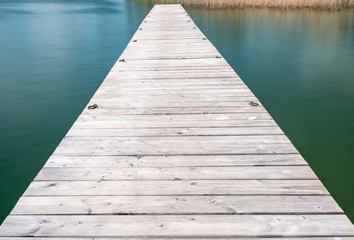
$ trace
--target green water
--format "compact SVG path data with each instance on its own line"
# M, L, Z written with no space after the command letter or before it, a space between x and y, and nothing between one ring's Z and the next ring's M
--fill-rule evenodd
M0 199L0 223L6 217L28 185L38 172L68 130L123 50L151 6L134 1L84 0L38 0L8 1L0 0ZM223 55L261 101L309 163L315 172L350 218L354 220L354 95L354 11L345 11L332 13L304 11L284 12L271 10L215 11L187 9L197 24Z

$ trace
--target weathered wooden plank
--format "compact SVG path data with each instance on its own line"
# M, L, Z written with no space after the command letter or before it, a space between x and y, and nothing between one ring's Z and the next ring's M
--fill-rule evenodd
M115 87L108 85L106 90L114 90L114 89L127 91L141 88L147 90L153 90L151 89L160 90L164 90L180 89L183 93L183 90L188 89L219 89L232 88L236 89L243 90L247 89L247 87L238 82L233 82L235 83L229 82L229 83L224 81L216 82L204 81L206 82L198 83L199 82L194 83L190 81L186 82L184 81L173 83L173 84L163 80L161 81L157 81L153 80L153 82L149 82L146 80L140 81L142 80L137 80L134 84L129 81L118 81ZM173 99L165 99L170 101ZM244 91L239 91L242 92Z
M137 80L133 82L129 81L116 81L115 85L123 88L132 89L143 87L150 88L159 88L159 89L167 87L170 88L174 87L177 88L204 88L208 87L209 88L215 88L213 89L223 86L225 86L222 88L233 87L240 89L246 89L243 83L239 81L223 79L224 80L208 80L198 81L194 82L189 80L187 81L182 81L172 82L169 80ZM104 83L101 85L108 84L108 83Z
M317 179L316 176L308 166L252 166L240 167L185 167L163 168L118 168L113 169L109 168L89 168L85 167L81 168L43 168L39 173L35 179L35 181L61 181L65 180L76 181L74 180L83 181L99 181L103 179L107 181L128 180L201 180L206 179L210 180L214 179L221 180L244 179Z
M161 115L170 114L202 114L225 113L264 113L268 112L261 106L255 107L248 106L242 107L195 107L175 108L171 107L165 108L167 107L155 108L115 108L111 107L101 106L94 110L96 114L115 114L128 115L157 114ZM84 112L91 112L93 111L85 109ZM89 104L90 105L94 104L94 101Z
M241 145L233 147L227 146L201 146L195 143L185 143L190 144L188 148L180 145L176 147L166 143L162 146L158 144L151 144L134 141L126 142L123 144L111 144L108 146L104 144L109 142L101 142L92 140L84 141L75 144L75 146L71 145L73 139L66 139L64 145L62 145L56 149L55 154L66 155L78 155L76 156L85 155L109 156L120 155L182 155L205 154L284 154L299 153L292 144L278 144L254 145ZM90 144L85 144L86 141ZM196 147L200 147L197 150Z
M204 121L212 121L221 123L225 121L246 120L245 122L252 122L258 120L272 120L271 116L267 113L244 113L222 114L190 114L185 116L177 115L134 115L123 115L119 116L112 114L100 115L96 115L94 111L86 111L92 114L81 114L77 120L77 122L87 122L91 121L106 122L106 123L113 122L143 122L148 120L150 121L173 122L173 121L177 122L190 123L197 121L200 123ZM222 127L222 125L219 126Z
M190 33L186 34L184 33L168 32L170 33L151 34L142 34L144 33L134 35L134 37L133 38L139 41L139 40L144 39L156 40L165 39L169 39L173 40L177 39L181 40L190 39L201 39L206 37L202 34L198 33ZM203 54L199 54L201 55L196 55L195 58L212 57L215 55L206 56ZM166 59L169 59L168 55L167 54Z
M166 120L162 121L153 121L157 118L150 117L152 115L148 114L144 115L144 114L131 115L128 114L124 115L116 115L117 120L108 121L104 121L96 120L98 121L75 122L73 126L75 129L82 128L96 128L105 129L112 128L110 129L125 128L167 128L184 127L188 128L209 127L249 127L251 132L253 127L277 127L276 123L272 119L262 120L252 120L253 116L249 116L250 120L230 120L208 121L190 121L192 122L180 121L171 119L170 121ZM146 118L146 120L141 120L131 121L119 120L120 117L125 116L136 116L140 117L149 115L149 118ZM156 114L156 116L169 116L164 114ZM184 116L187 118L188 115L184 114L180 116ZM105 113L100 115L105 117ZM97 114L93 116L101 116L96 113ZM89 112L85 112L85 114Z
M343 240L351 240L354 238L352 237L299 237L301 238L293 237L282 237L278 238L268 237L266 238L258 237L255 239L260 240ZM57 237L52 237L48 238L42 237L0 237L0 240L10 239L11 240L65 240L69 238ZM129 238L129 240L182 240L186 240L186 238L166 237L161 238L161 237L156 238L146 237L142 237L140 238ZM218 236L218 240L238 240L241 239L237 237L219 238ZM91 238L85 238L79 237L81 238L70 238L70 240L84 240L93 239ZM94 239L105 240L112 240L112 238L109 238L100 237ZM194 238L193 236L193 240L207 240L210 238ZM250 238L246 237L246 238L242 237L243 240L253 240L256 238ZM126 237L114 237L114 239L126 239Z
M224 128L204 128L200 127L200 128L150 128L145 129L139 128L127 128L121 129L103 128L73 128L67 133L66 137L122 137L142 137L165 136L230 136L253 135L278 135L283 133L279 127L254 127L250 129L250 127Z
M165 85L165 86L161 84L160 86L144 86L137 84L134 86L108 86L102 85L102 90L116 90L122 93L127 92L135 91L140 92L155 90L160 91L176 90L177 89L182 92L186 90L186 91L195 90L211 89L213 90L220 89L220 91L222 91L226 89L231 88L235 90L238 90L238 92L247 92L248 88L245 86L240 85L236 86L233 86L225 84L225 86L220 85L208 86L207 85L203 86L169 86Z
M163 46L168 45L172 45L172 46L181 44L187 46L189 45L187 44L202 45L208 45L212 46L212 44L211 43L207 41L202 39L203 40L202 42L200 38L195 38L183 39L183 41L182 41L178 39L157 39L159 40L153 39L139 39L139 40L133 37L132 36L132 41L128 44L131 44L137 46L138 46L143 43L145 45L152 45L156 46L156 44L160 44ZM170 22L170 24L175 24L172 22ZM133 41L137 40L136 41L136 42Z
M113 237L117 236L124 237L164 237L168 236L177 237L243 237L256 235L273 237L280 236L352 236L353 230L353 226L344 215L230 215L221 216L215 215L163 216L115 216L109 215L107 216L10 216L4 221L3 226L0 230L0 235L5 236L27 236L56 237L60 236L73 237Z
M325 195L329 194L319 180L190 180L171 180L149 181L103 181L36 181L32 182L24 194L24 196L87 196L92 195L123 196L130 195L134 196L141 195L147 195L151 196L158 195Z
M155 91L157 92L150 92L138 94L130 93L119 93L119 91L113 89L109 90L105 90L99 90L95 93L95 97L103 98L115 97L119 96L120 97L145 97L158 98L160 97L165 99L169 97L174 98L187 98L193 100L197 99L200 100L212 99L217 97L221 101L228 99L236 99L236 98L240 99L244 97L254 97L254 95L248 92L231 92L231 93L219 91L220 92L208 92L208 99L206 95L199 91L195 92L161 92Z
M175 196L74 196L36 197L21 197L15 209L10 214L17 215L47 215L51 214L60 215L76 214L85 215L90 214L95 215L99 214L116 215L134 215L138 214L151 215L161 214L165 215L169 214L173 215L188 214L287 214L317 214L321 213L325 214L344 213L341 209L330 196L180 196Z
M134 143L161 144L161 146L172 144L176 147L179 145L189 144L193 143L202 145L203 143L205 146L218 144L222 145L235 144L234 148L237 145L243 145L282 144L289 144L290 142L288 138L282 134L278 135L264 135L256 136L250 135L228 136L181 136L177 138L175 137L164 136L162 137L142 137L130 138L114 136L115 137L89 138L64 138L61 144L63 146L75 144L88 144L93 143L93 145L100 145L99 142L103 142L107 146L119 144L130 143ZM185 148L189 148L186 145Z
M196 102L198 101L192 102L184 102L178 101L180 102L168 101L164 102L160 101L150 102L125 101L123 100L118 103L117 104L113 98L113 100L105 99L94 99L94 103L98 105L100 109L111 108L117 109L118 108L126 109L137 108L164 108L167 112L171 109L182 108L212 108L216 107L221 108L226 108L249 107L249 101L239 102Z
M166 139L166 141L154 141L155 137L143 140L141 137L138 141L133 138L123 139L120 141L108 140L93 138L77 139L79 138L65 138L54 152L57 154L84 155L178 155L201 154L269 154L298 153L294 146L292 144L280 143L266 143L267 140L262 138L258 138L257 141L265 141L265 143L242 144L238 145L236 141L234 146L221 141L217 142L209 141L211 142L192 141L179 141L182 137L171 139Z
M271 135L253 136L197 136L163 137L135 137L127 138L123 137L87 138L64 138L54 153L59 154L84 155L145 155L164 155L169 154L173 155L198 154L243 154L266 153L270 154L279 153L297 153L296 149L290 142L285 135Z
M272 154L270 155L204 155L182 156L136 156L63 156L55 155L51 156L45 165L45 167L83 167L106 168L135 167L194 167L207 166L211 167L218 166L251 166L298 165L307 165L306 161L298 154Z
M126 80L123 79L115 81L114 78L111 81L118 85L128 85L135 86L139 84L153 84L157 85L161 84L162 85L177 86L182 86L180 85L189 86L194 85L194 86L198 85L202 86L209 85L223 85L221 84L230 85L241 85L245 84L238 79L236 78L232 78L226 77L228 78L217 78L197 79L193 78L189 79L154 79ZM103 83L101 84L110 84L108 81Z
M122 79L166 79L186 79L193 78L197 79L197 78L201 79L206 78L233 78L238 77L233 70L229 69L218 71L203 70L187 71L144 71L132 72L124 72L114 71L110 72L110 77L117 79L115 80ZM141 58L138 55L137 58ZM130 60L125 60L128 61Z
M167 56L159 49L126 49L123 54L122 57L127 57L127 59L134 59L134 57L143 57L149 56L149 58L157 58L157 56L164 59ZM185 49L170 49L171 55L168 55L173 59L174 59L178 56L187 57L185 56L190 56L203 55L210 56L216 58L218 51L214 49L207 48L203 49L194 49L193 53Z
M258 99L254 97L225 97L216 101L217 97L205 98L196 96L187 100L185 96L177 96L172 100L166 99L165 95L157 95L153 96L147 95L133 95L129 94L124 96L122 93L114 93L112 94L102 95L98 96L94 99L92 99L91 103L96 103L99 109L101 103L114 107L114 101L119 99L120 104L117 104L117 107L134 108L136 103L136 107L145 108L150 107L154 108L159 107L168 108L166 107L182 108L180 107L188 108L188 104L195 108L212 107L243 107L251 105L251 101L252 102L260 104ZM146 101L146 105L142 104Z
M135 54L126 54L122 55L122 58L129 60L136 60L134 59L141 60L150 60L148 59L154 60L158 60L165 59L163 60L174 59L191 59L210 58L214 58L219 56L212 52L210 53L201 53L203 52L199 53L191 54L184 53L172 55L168 55L168 56L160 54L152 55L147 54L147 55L138 56Z
M138 44L133 44L125 49L125 51L129 51L139 53L137 54L142 53L138 50L149 51L175 51L179 52L183 51L186 52L186 44L170 45L172 44L166 45L160 45L144 44L136 43ZM212 51L216 52L218 51L209 44L201 44L197 43L195 44L191 43L191 46L193 46L193 49L197 51ZM225 60L221 60L221 58L215 58L216 61L214 61L215 65L222 63L225 68L230 68L230 66L225 63ZM192 60L188 60L188 62L200 65L203 65L201 59L194 59ZM182 59L180 60L172 60L171 62L171 66L173 66L173 63L181 63L186 62L186 59ZM152 64L151 63L150 61L142 61L143 62L148 64ZM139 64L142 64L140 60L135 63ZM164 61L154 61L155 63L158 62L166 62ZM122 63L121 66L125 66Z

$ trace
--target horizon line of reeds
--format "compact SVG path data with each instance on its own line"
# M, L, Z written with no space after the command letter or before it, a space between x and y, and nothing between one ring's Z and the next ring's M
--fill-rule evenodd
M153 3L158 4L180 4L187 7L193 7L213 9L233 9L256 8L272 8L285 10L300 9L332 10L333 11L337 10L354 8L354 0L148 0Z

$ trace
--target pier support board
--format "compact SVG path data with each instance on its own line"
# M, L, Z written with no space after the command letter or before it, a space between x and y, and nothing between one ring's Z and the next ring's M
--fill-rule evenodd
M125 50L91 100L40 172L24 193L13 210L0 227L0 240L8 239L21 240L29 238L47 240L84 239L189 239L215 238L222 239L326 239L354 239L354 227L299 153L258 100L198 28L180 5L155 5L142 23Z

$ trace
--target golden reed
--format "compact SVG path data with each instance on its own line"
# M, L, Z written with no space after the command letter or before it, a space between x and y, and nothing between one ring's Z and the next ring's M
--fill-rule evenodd
M287 9L298 9L303 8L325 10L338 10L343 9L354 8L354 0L148 0L153 3L169 4L178 3L187 6L203 8L214 9L242 8L274 8L286 10Z

